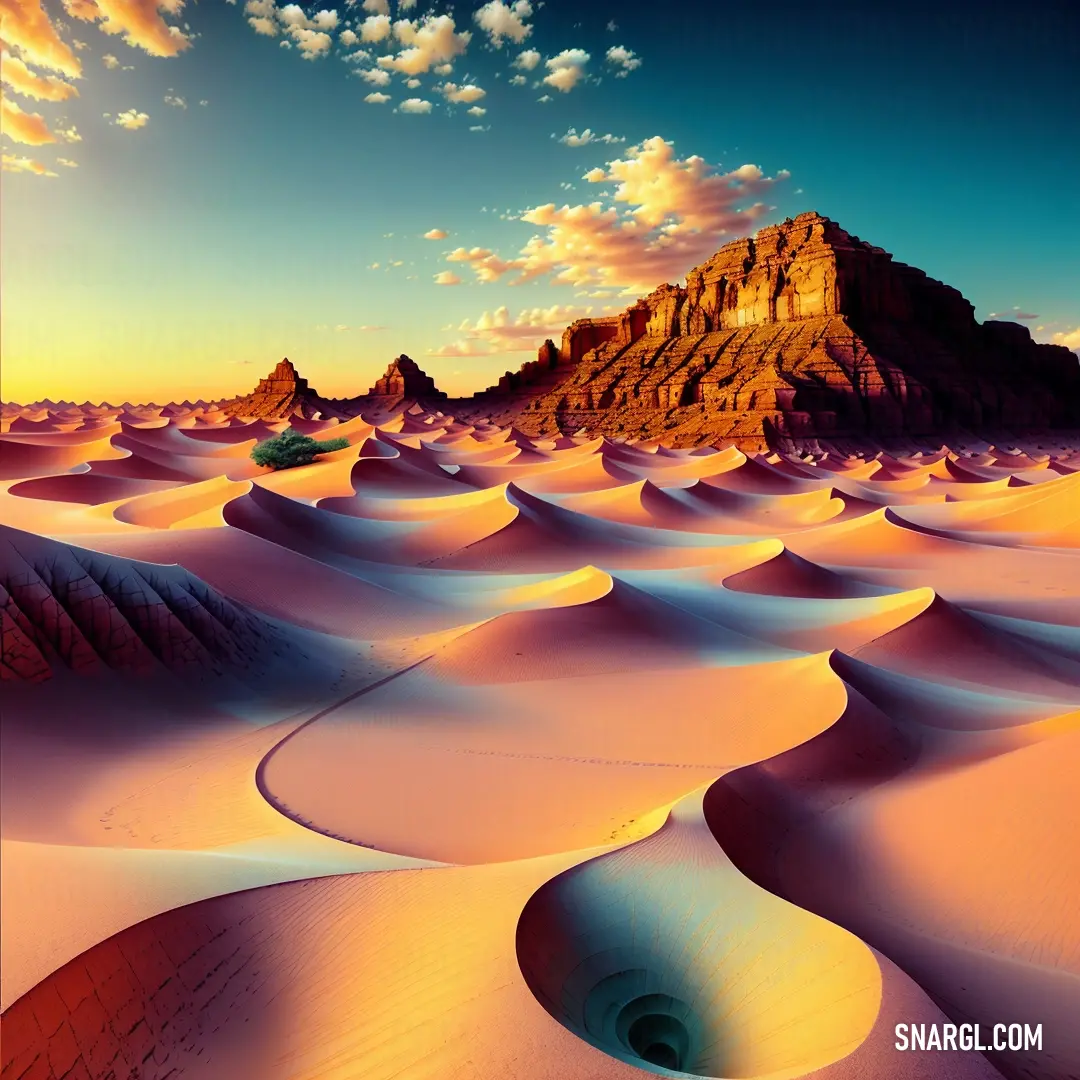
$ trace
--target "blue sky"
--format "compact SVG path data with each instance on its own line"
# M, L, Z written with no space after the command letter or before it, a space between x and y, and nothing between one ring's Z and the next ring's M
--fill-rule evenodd
M1020 10L996 3L836 3L722 10L713 4L575 3L402 4L397 0L286 5L267 0L155 3L151 0L0 0L4 39L3 397L178 398L244 392L284 354L325 394L360 393L400 351L409 353L451 393L478 390L585 311L617 310L660 280L673 280L729 239L811 208L963 291L982 317L1018 311L1038 338L1080 343L1080 80L1080 9L1068 1L1033 0Z

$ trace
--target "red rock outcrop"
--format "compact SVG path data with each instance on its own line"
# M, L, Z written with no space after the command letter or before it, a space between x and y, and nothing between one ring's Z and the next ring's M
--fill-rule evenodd
M375 384L368 393L368 397L394 398L400 400L404 398L423 399L432 399L445 396L437 388L433 379L429 376L407 355L402 354L390 363L385 374Z
M847 233L832 220L808 212L727 245L687 275L686 287L664 284L617 316L577 321L565 330L559 350L546 341L538 358L470 402L454 405L460 415L485 413L535 436L584 430L614 436L660 438L684 446L727 440L750 450L841 438L929 438L964 430L998 438L1003 433L1080 427L1080 366L1075 355L1063 347L1034 344L1025 327L1006 323L977 324L972 305L956 290Z
M406 399L440 400L446 396L435 388L434 381L408 356L402 355L391 362L387 369L368 394L346 399L327 399L309 386L307 379L299 376L294 365L286 358L281 361L270 375L260 381L251 394L224 402L222 409L227 415L263 419L283 419L293 416L347 419L366 409L391 407Z

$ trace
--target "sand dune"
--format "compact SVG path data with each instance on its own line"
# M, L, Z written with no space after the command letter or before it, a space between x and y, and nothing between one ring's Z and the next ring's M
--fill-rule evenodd
M574 435L536 441L511 428L410 406L345 420L294 419L298 431L349 442L308 466L273 473L251 462L251 447L287 425L237 416L205 401L160 406L4 405L0 453L0 618L2 623L2 1077L289 1080L602 1080L653 1075L833 1080L1067 1080L1080 1073L1080 935L1075 778L1080 767L1080 455L1070 446L965 446L781 455ZM1045 1048L1014 1052L896 1052L896 1023L1043 1023Z

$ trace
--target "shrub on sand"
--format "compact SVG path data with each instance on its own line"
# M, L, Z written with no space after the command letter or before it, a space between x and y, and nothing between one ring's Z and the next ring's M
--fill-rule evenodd
M348 439L340 438L321 442L290 428L278 435L257 444L251 452L251 457L258 465L276 470L291 468L312 463L318 455L345 448L349 445Z

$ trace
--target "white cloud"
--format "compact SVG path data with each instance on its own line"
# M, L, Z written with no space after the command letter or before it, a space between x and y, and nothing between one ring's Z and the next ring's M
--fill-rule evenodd
M128 130L137 130L146 126L150 119L148 114L132 109L130 109L118 114L113 120L113 124L124 128Z
M747 235L768 208L757 198L790 174L784 171L769 179L753 164L723 174L699 157L677 158L672 144L657 136L626 150L624 157L587 172L583 179L615 188L591 203L573 206L550 203L527 210L520 218L541 228L512 259L504 259L487 249L458 249L447 257L450 262L470 262L480 281L493 281L512 270L519 272L512 285L548 276L553 283L619 289L631 295L653 288L657 282L680 278L689 268L705 260L730 234Z
M484 132L490 130L490 124L486 125L472 125L468 128L470 132Z
M69 168L78 168L78 163L70 159L63 157L58 157L55 162L61 166Z
M432 102L417 98L410 98L403 101L398 108L399 112L418 114L425 114L432 112Z
M471 106L467 111L468 114L477 117L484 116L487 112L486 108L478 106Z
M187 102L185 98L170 91L164 97L164 102L169 105L186 110L187 108Z
M541 55L537 50L523 50L514 61L512 66L528 71L535 69L541 61Z
M611 134L598 135L588 128L579 133L572 126L565 134L558 138L559 142L571 147L580 147L599 142L608 144L625 142L625 138L615 136ZM553 133L552 138L557 138Z
M508 41L520 45L530 34L533 28L524 21L533 15L532 4L527 0L516 0L508 5L500 0L491 0L474 12L474 19L478 26L487 33L492 46L500 48Z
M441 240L446 239L449 234L445 230L434 228L423 234L423 238L429 240Z
M591 55L583 49L567 49L545 61L550 73L544 77L543 82L565 94L573 89L585 76L584 69Z
M453 103L473 103L486 96L486 92L476 85L468 84L460 87L453 83L446 83L440 89L447 100Z
M389 72L378 68L357 71L358 76L370 84L376 86L385 86L389 84L391 80L391 76Z
M620 45L608 49L606 55L607 63L617 67L617 77L622 77L641 66L642 60L632 51Z
M121 66L119 59L115 56L111 54L104 54L101 59L104 66L110 70L115 70Z
M525 76L519 74L512 76L509 80L509 84L517 86L524 85L527 81Z
M389 15L390 9L389 0L363 0L362 7L367 12L378 15Z
M442 271L434 275L434 281L436 285L451 286L460 285L462 279L457 275L450 271Z
M385 14L368 16L361 25L361 37L364 42L375 43L389 38L392 33L392 25L389 16Z
M373 92L366 95L364 99L365 102L379 104L384 104L390 101L391 99L390 95L380 92Z
M339 42L346 47L351 48L357 45L361 41L358 36L351 28L347 28L339 34Z

